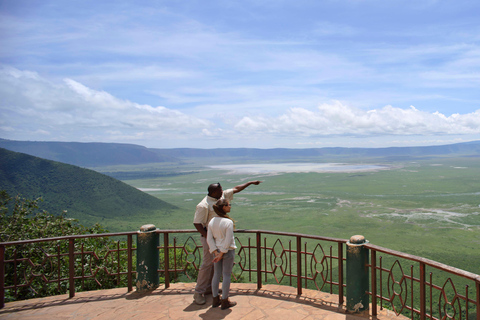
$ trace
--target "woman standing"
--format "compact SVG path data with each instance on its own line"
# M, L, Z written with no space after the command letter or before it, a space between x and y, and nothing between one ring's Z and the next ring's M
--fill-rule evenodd
M235 306L236 302L228 300L231 277L234 261L236 247L234 237L234 221L228 215L231 209L229 201L225 199L220 199L212 206L218 217L213 217L208 225L207 238L207 242L209 247L209 251L215 255L214 261L214 275L212 281L212 285L213 307L217 307L221 304L221 310ZM223 300L219 295L219 284L223 274L222 288Z

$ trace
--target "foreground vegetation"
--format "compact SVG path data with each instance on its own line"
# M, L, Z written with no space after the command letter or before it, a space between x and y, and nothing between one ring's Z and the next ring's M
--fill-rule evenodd
M10 246L6 247L5 257L18 260L17 264L5 263L5 286L11 286L15 283L20 284L31 282L29 286L23 286L13 290L6 290L5 301L9 301L48 296L67 292L67 282L54 283L34 275L43 272L48 276L58 274L68 279L68 262L66 258L52 259L48 256L54 256L59 252L68 252L68 241L59 241L52 244L48 243L23 244L14 247ZM3 189L0 193L0 242L9 242L23 240L86 234L100 234L108 232L99 223L89 227L82 226L77 220L67 217L65 212L59 215L54 215L39 209L38 205L41 199L26 199L19 196L12 198ZM108 249L117 245L115 241L106 239L92 238L76 244L78 251L83 250L97 252L100 256L105 254ZM112 288L118 285L127 286L125 281L118 282L116 278L102 272L98 276L102 281L102 288ZM76 291L97 289L98 285L94 278L78 284ZM87 269L100 267L95 262L93 267L91 259L83 266Z

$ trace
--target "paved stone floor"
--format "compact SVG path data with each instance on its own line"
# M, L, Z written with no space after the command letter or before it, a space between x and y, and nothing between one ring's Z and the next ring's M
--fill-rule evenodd
M6 303L4 308L0 310L0 319L85 319L106 320L141 319L145 320L158 319L253 319L274 319L303 320L316 319L335 320L339 319L358 320L367 319L356 315L345 314L344 306L338 306L338 296L311 290L304 290L301 296L297 296L295 288L276 285L266 285L260 290L256 290L256 284L232 283L231 294L231 300L238 302L237 306L230 309L211 308L212 296L207 295L207 304L200 306L193 303L194 283L178 283L172 285L167 290L162 286L152 292L141 294L135 291L128 293L125 288L75 293L75 297L71 299L66 295L57 296ZM395 316L393 312L386 310L382 310L376 319L392 319L403 320L404 318Z

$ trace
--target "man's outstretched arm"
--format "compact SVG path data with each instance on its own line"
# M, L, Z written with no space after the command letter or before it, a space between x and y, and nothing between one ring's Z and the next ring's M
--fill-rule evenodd
M233 189L233 193L237 193L243 190L249 186L253 184L255 185L259 185L262 181L258 181L258 180L256 181L251 181L234 187Z

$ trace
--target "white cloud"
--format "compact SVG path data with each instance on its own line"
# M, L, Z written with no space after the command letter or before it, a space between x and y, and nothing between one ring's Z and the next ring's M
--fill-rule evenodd
M17 135L38 133L66 139L77 140L82 136L94 140L116 139L120 136L132 140L143 138L186 136L194 134L201 134L202 130L212 126L211 122L193 117L176 110L172 110L161 106L154 107L120 99L106 92L92 89L72 79L66 79L61 83L52 83L33 72L24 71L4 66L0 71L0 94L2 98L0 108L3 119L8 119L8 127L14 127Z
M444 134L455 135L480 134L480 110L466 114L454 114L447 116L438 112L430 113L421 111L412 106L406 109L397 108L390 106L386 106L380 109L375 109L367 111L351 107L337 101L330 104L323 104L313 111L302 108L292 108L280 116L267 118L263 117L245 116L235 124L235 129L241 132L246 132L258 134L285 135L314 136L349 135L358 136L393 135L416 135L423 136Z
M202 116L192 116L191 112L203 113L193 109L184 109L187 113L161 106L152 106L118 98L107 92L93 89L69 78L57 83L50 81L36 73L3 66L0 70L0 134L5 138L30 141L32 136L39 139L81 141L132 142L151 145L153 141L169 141L170 146L182 146L175 142L190 143L203 140L221 141L230 146L229 140L242 141L243 147L248 140L252 143L289 139L292 143L317 144L315 139L323 137L373 137L398 136L400 142L406 136L426 137L443 136L463 136L480 134L480 110L471 113L446 115L440 112L425 112L414 107L400 108L389 105L381 108L366 110L353 107L344 102L336 101L320 104L316 109L300 106L287 108L287 104L278 99L278 105L282 105L283 113L261 113L248 108L249 101L241 103L234 99L217 108L215 113L209 112L206 106ZM253 104L263 105L265 101L254 95L250 97ZM206 120L211 117L215 122Z
M353 107L339 101L321 104L315 110L304 107L283 107L286 111L280 114L252 112L252 109L244 108L234 100L221 107L237 113L231 112L222 117L222 113L216 114L205 112L204 117L198 117L162 106L154 106L141 104L118 98L107 92L92 89L72 79L66 79L58 83L51 82L34 72L24 71L5 66L0 69L0 111L2 115L0 122L0 132L7 138L28 140L30 136L59 140L82 141L127 141L141 143L154 140L187 141L194 139L221 140L226 142L233 137L248 137L248 141L273 141L278 138L301 139L304 144L310 143L306 140L321 137L353 136L357 137L404 136L480 135L480 110L471 113L446 115L439 112L424 112L412 106L408 108L399 108L388 105L382 108L366 110ZM216 118L216 123L205 119L209 117Z

